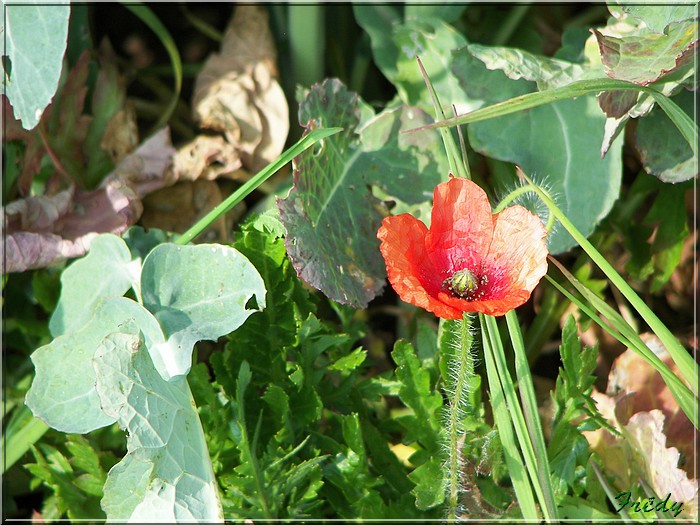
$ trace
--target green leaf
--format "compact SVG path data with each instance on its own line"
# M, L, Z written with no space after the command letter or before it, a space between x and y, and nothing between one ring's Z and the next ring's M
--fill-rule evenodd
M192 351L195 343L202 340L214 340L240 327L251 314L265 306L265 288L261 277L251 263L235 249L223 245L205 244L193 246L183 246L167 243L156 247L145 259L141 275L141 289L144 305L158 320L167 339L166 343L155 348L149 347L156 368L166 380L179 375L187 374L191 366ZM248 309L248 301L254 297L257 304Z
M417 485L412 492L416 497L416 504L417 508L424 510L432 508L443 503L445 499L445 479L443 471L444 467L443 462L438 457L432 457L409 474L408 478Z
M329 370L348 371L354 370L363 363L367 355L367 351L361 348L357 348L347 355L337 360L328 367Z
M122 238L130 250L132 259L138 259L141 264L148 254L157 246L163 243L172 241L175 235L156 228L149 228L147 231L140 226L130 226L130 228L123 234Z
M34 414L52 427L63 432L84 433L113 423L115 419L103 411L95 387L96 375L93 365L93 357L101 341L109 334L120 331L123 324L130 320L135 320L143 332L150 347L156 347L164 341L161 330L155 318L139 304L127 298L114 298L103 302L98 306L92 318L79 330L58 337L49 344L36 350L31 356L36 371L34 380L25 401Z
M223 516L216 483L203 432L190 390L184 377L178 377L165 382L155 367L140 335L135 333L117 333L106 337L95 354L95 366L97 373L96 389L103 409L110 417L118 420L127 433L127 456L110 470L104 489L103 507L109 520L158 521L223 521ZM134 331L136 327L132 324L124 330Z
M664 182L676 183L691 179L697 175L697 162L690 147L686 142L676 127L658 107L652 110L650 114L640 119L635 133L636 143L644 167L647 172L654 175ZM673 100L692 118L695 99L694 93L683 89Z
M98 58L98 71L90 107L93 118L90 123L83 146L87 159L87 164L83 178L87 183L87 187L94 187L113 169L114 165L109 152L102 148L101 144L111 119L120 111L129 111L125 106L126 96L125 79L119 75L116 55L106 38L100 46Z
M70 265L61 275L61 293L59 301L49 323L49 327L54 337L76 331L83 327L92 317L96 305L103 300L121 296L140 279L140 262L131 263L131 255L125 243L118 236L111 234L102 234L92 240L88 254Z
M643 28L620 38L604 34L597 30L593 30L598 42L602 61L608 76L615 79L628 81L641 85L647 85L675 71L692 67L694 46L697 45L698 21L694 19L670 24L663 34L655 33Z
M632 3L616 0L622 10L638 20L643 21L648 28L657 33L664 33L669 24L697 18L697 8L695 4L691 2L686 2L681 5L663 4L655 2L646 2L647 6L643 1Z
M46 444L39 444L39 448L31 447L36 463L28 464L24 466L34 477L42 482L54 492L53 506L49 497L44 503L45 508L52 505L56 512L56 519L67 513L69 520L92 520L103 519L104 515L99 506L99 501L92 492L98 487L85 487L85 483L80 480L68 459L58 449Z
M378 67L397 90L400 99L405 104L417 106L426 111L432 111L433 105L421 73L416 61L416 57L420 58L435 88L444 110L448 114L452 114L452 105L473 107L450 70L450 60L449 51L463 47L467 44L465 37L440 19L421 15L411 18L413 7L424 10L432 10L434 6L415 6L408 8L407 19L401 22L397 14L389 10L388 6L366 5L355 5L353 8L358 24L370 35L374 59ZM458 6L441 6L437 9L456 10Z
M399 421L407 430L406 440L416 440L431 453L436 453L439 448L438 432L441 427L438 411L443 405L442 395L431 387L429 374L422 367L411 344L404 340L398 340L391 355L397 365L396 376L401 383L399 394L400 399L413 411L413 415L400 417Z
M404 8L404 15L406 19L414 18L419 19L432 18L439 19L445 22L450 23L458 19L467 7L466 5L452 4L426 3L428 4L406 4Z
M575 99L558 101L526 111L473 124L468 128L471 145L480 153L499 160L516 163L527 173L533 174L545 185L569 218L584 235L590 235L598 222L608 213L619 194L622 172L621 154L622 141L613 143L606 157L601 160L599 151L606 119L593 97L583 96ZM495 48L488 63L484 63L470 53L471 47L454 54L455 73L461 80L465 90L470 91L473 86L481 86L480 95L515 97L523 94L524 89L533 89L523 80L509 80L504 73L487 70L492 67L505 67L502 61L521 55L499 54ZM555 254L566 251L577 244L563 228L556 228L548 237L548 249ZM528 59L541 66L542 81L547 79L546 72L557 70L547 58L530 55ZM537 69L531 63L529 79L536 78ZM498 86L492 95L483 86ZM500 102L493 98L486 98L487 103ZM480 46L480 56L486 56Z
M23 127L28 130L34 128L39 121L43 112L56 92L62 68L62 60L66 49L70 11L69 3L50 5L35 0L31 0L20 5L4 5L5 21L4 35L8 62L3 61L3 69L5 75L8 99L12 105L15 117L21 120Z
M589 456L588 443L577 427L585 424L579 421L586 416L594 429L605 424L600 415L595 409L593 400L590 396L596 379L595 374L598 353L596 348L583 347L577 334L577 326L573 316L568 316L562 334L562 342L560 349L563 368L560 368L553 397L555 411L552 425L550 442L547 453L550 461L550 469L556 497L559 501L574 488L577 467L586 466Z
M410 204L429 200L435 185L448 175L447 163L437 134L407 135L400 132L421 122L428 123L430 118L419 109L403 107L388 111L368 120L363 120L364 103L337 80L326 80L323 84L314 86L300 106L300 119L309 129L328 126L342 126L344 131L326 139L314 150L307 150L295 160L295 184L287 198L279 201L280 215L288 233L286 241L288 253L300 277L335 301L363 308L382 288L385 276L385 265L378 249L377 231L386 213L382 204L371 195L367 187L374 184L390 194Z

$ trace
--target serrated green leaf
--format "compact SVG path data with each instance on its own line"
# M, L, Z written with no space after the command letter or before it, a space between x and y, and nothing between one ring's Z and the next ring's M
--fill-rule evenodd
M56 338L49 344L36 350L31 357L36 373L25 401L34 414L52 427L63 432L84 433L113 423L115 419L103 412L95 387L96 375L92 362L96 349L107 335L120 331L123 324L130 320L136 321L144 334L150 347L155 347L164 342L163 334L155 318L139 304L127 298L115 298L100 303L92 318L79 330Z
M584 235L590 235L598 222L608 213L619 194L622 174L621 152L622 141L614 141L605 158L601 159L599 149L604 133L605 118L593 97L585 96L574 99L562 100L521 112L472 124L468 128L470 143L480 153L496 159L515 163L546 187L567 216ZM461 79L464 89L469 91L474 86L499 86L496 95L508 98L523 94L523 89L533 89L521 80L510 80L502 72L498 81L496 71L489 71L486 67L502 67L502 61L516 55L504 54L495 62L496 51L490 55L493 60L482 64L480 77L479 60L466 49L453 54L455 74ZM563 228L556 228L547 238L549 251L555 254L567 251L577 243ZM546 71L551 59L530 55L528 59L540 63L542 71ZM530 64L530 78L535 78L536 69ZM486 99L486 103L496 103L497 99ZM489 96L488 91L482 90L482 95ZM512 93L506 94L512 86Z
M113 334L104 339L94 357L97 374L96 388L104 411L127 431L127 456L110 471L104 489L103 507L109 520L160 521L223 521L223 516L217 487L200 421L185 377L178 377L165 382L155 367L139 334L131 332L137 328L132 324L124 329L130 332Z
M373 184L409 204L429 200L435 185L447 176L448 170L444 153L437 134L407 135L400 131L429 121L429 116L416 108L402 107L384 112L366 122L362 121L362 101L337 80L332 79L314 86L300 106L300 119L308 129L331 126L342 126L344 131L326 139L314 150L308 150L295 159L295 184L287 198L279 201L280 215L288 233L286 241L287 251L300 277L339 303L363 307L377 294L384 284L385 266L378 249L377 231L386 212L381 203L371 195L367 187Z
M432 508L442 504L445 499L445 477L443 471L444 468L443 461L436 457L432 457L409 474L408 478L417 485L412 492L416 498L415 504L418 509L424 510Z
M650 114L640 119L635 132L636 145L646 171L665 182L675 183L685 181L697 176L698 165L691 149L676 127L667 117L661 109L657 107L652 110ZM695 96L691 91L683 90L672 99L692 118L694 108Z
M92 240L89 251L86 256L76 261L63 271L61 277L61 296L49 323L49 327L54 337L76 331L83 327L92 317L96 305L103 300L121 296L139 280L140 270L139 262L132 264L130 252L123 240L112 234L102 234Z
M63 56L66 50L70 10L69 2L51 5L42 5L41 1L31 0L20 5L8 5L4 7L6 25L4 33L9 67L5 69L7 63L3 63L8 97L12 105L15 117L21 120L24 129L32 129L37 125L43 112L50 102L56 91L61 73Z
M404 416L404 425L408 431L406 439L415 438L429 451L433 452L439 449L438 438L438 431L440 427L438 411L443 405L442 395L431 387L429 373L422 368L411 344L404 340L398 340L391 355L397 365L396 376L402 384L398 395L404 403L413 410L414 416Z
M591 429L601 425L600 414L591 413L587 406L595 379L594 372L597 365L597 350L593 348L582 348L573 316L568 316L562 334L562 342L560 352L563 366L560 370L553 396L555 408L550 441L547 452L552 480L552 486L559 501L575 486L578 468L586 465L590 456L588 442L576 425L583 416L587 416L593 424Z
M234 249L226 246L210 244L183 246L167 243L155 247L144 261L141 276L141 289L144 305L158 320L167 339L165 343L154 348L149 347L156 368L166 380L179 375L186 375L191 366L192 351L195 343L202 340L214 340L240 327L250 315L265 306L265 289L263 281L255 268L244 256ZM252 308L247 308L249 300L254 297L257 304Z
M348 371L354 370L363 363L367 355L367 351L361 348L357 348L347 355L337 360L328 367L329 370Z

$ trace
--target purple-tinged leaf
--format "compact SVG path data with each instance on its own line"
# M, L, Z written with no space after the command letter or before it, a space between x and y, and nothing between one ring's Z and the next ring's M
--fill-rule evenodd
M385 206L371 194L370 185L380 186L381 190L408 204L416 204L430 200L435 185L447 177L448 168L438 133L412 134L401 135L400 131L430 122L430 118L422 110L403 106L374 116L357 94L351 92L338 80L332 79L313 86L300 106L300 123L309 130L323 127L342 126L344 131L323 141L314 149L305 152L294 161L294 186L286 199L278 201L280 216L287 231L286 245L289 256L299 276L337 302L363 308L382 289L386 273L376 234L382 219L387 213Z

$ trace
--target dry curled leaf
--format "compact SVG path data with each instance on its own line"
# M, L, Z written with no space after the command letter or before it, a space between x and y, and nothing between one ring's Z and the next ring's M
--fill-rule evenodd
M140 224L147 228L158 228L173 232L182 233L195 223L222 201L222 195L219 186L213 181L198 180L194 181L181 181L173 186L155 192L144 199L144 211ZM225 217L221 217L213 223L213 228L201 234L196 240L227 242L231 224L227 224ZM213 234L215 237L206 237ZM232 220L227 215L226 219Z
M127 157L102 182L98 188L92 191L79 190L73 186L54 195L34 196L12 202L3 208L4 225L2 233L5 240L3 247L3 273L16 272L39 268L70 258L82 256L89 248L91 240L100 232L121 233L138 220L143 210L141 197L173 181L167 178L174 150L170 144L169 132L166 128L153 136Z
M200 135L178 150L174 158L173 170L179 180L194 180L198 179L213 180L223 175L229 176L241 167L240 155L236 148L222 136Z
M696 518L698 509L698 480L691 477L698 471L694 449L694 441L698 439L698 434L669 391L660 375L646 361L630 349L617 358L609 375L606 395L595 390L592 396L601 414L621 433L617 437L604 428L584 433L594 451L603 461L606 473L614 475L618 489L627 490L642 479L662 498L669 493L674 501L680 501L684 503L683 518ZM650 348L674 373L678 374L678 369L657 337L645 333L642 337Z
M201 127L211 132L220 133L238 154L243 166L250 172L258 171L275 159L282 152L289 129L289 112L284 92L277 81L276 56L273 39L269 29L267 13L263 7L239 4L225 33L220 53L210 56L196 80L193 101L195 119L200 122ZM208 143L209 161L197 163L176 160L176 176L190 180L203 176L210 177L213 173L209 168L217 159L211 151L212 142ZM201 172L194 170L186 175L178 170L183 166L200 169L200 164L205 165ZM229 164L234 164L229 150L224 149L221 154ZM178 155L190 155L195 146L186 145ZM229 175L229 171L214 168L221 176Z

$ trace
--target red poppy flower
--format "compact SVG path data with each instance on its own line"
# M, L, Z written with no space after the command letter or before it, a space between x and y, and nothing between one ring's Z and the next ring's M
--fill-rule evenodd
M380 249L386 263L389 281L403 300L432 312L439 317L449 319L461 319L463 312L478 312L495 316L502 315L526 302L534 288L547 271L546 231L540 219L521 206L513 206L493 215L486 194L479 186L467 179L451 177L448 182L439 184L435 189L430 230L422 222L408 214L386 217L376 235L381 241Z

